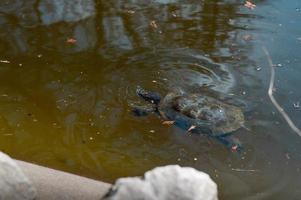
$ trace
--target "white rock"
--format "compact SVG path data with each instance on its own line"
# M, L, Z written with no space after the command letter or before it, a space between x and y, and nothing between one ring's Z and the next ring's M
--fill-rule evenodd
M17 165L10 157L5 154L1 152L0 153L0 199L7 200L32 200L36 198L36 191L28 179Z
M152 170L145 173L144 178L137 177L129 178L122 178L118 179L112 187L110 191L105 198L111 200L136 200L140 199L149 200L217 200L217 186L211 179L208 174L201 172L189 167L181 167L177 165L171 165L173 166L158 167Z

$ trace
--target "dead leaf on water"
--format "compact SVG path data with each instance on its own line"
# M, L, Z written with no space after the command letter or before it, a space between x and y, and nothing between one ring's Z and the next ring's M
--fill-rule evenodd
M150 22L150 26L155 29L159 28L158 27L158 26L155 20L153 20Z
M130 14L135 14L135 11L133 10L128 10L127 13Z
M190 131L195 129L196 127L197 126L193 125L186 131L190 132Z
M249 1L246 1L244 5L246 7L252 10L255 9L256 5Z
M66 41L66 43L73 44L74 44L78 41L76 39L72 38L68 38Z
M176 122L174 121L163 121L162 124L165 125L172 125Z
M238 149L238 145L234 145L230 148L234 151L236 151Z

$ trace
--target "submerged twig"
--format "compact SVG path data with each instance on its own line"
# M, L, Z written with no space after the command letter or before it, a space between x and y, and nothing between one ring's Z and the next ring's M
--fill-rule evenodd
M259 170L251 169L242 169L236 168L232 168L232 171L245 172L256 172Z
M301 132L299 128L297 127L296 126L285 111L278 103L274 97L273 94L274 85L275 75L275 71L273 63L270 55L266 47L263 44L262 48L267 58L269 64L270 70L271 75L270 80L268 92L268 95L271 101L276 108L286 121L292 130L298 134L301 138Z

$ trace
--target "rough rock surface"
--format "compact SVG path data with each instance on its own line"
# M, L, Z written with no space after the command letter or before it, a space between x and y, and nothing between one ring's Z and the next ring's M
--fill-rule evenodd
M150 171L146 172L143 178L138 177L126 178L122 178L118 179L104 199L109 200L142 200L140 199L149 200L218 200L217 193L217 186L206 173L201 172L189 167L181 167L177 165L171 165L173 166L158 167Z
M14 160L13 161L10 157L5 154L0 152L0 199L7 200L31 200L35 199L36 195L36 191L34 187L33 187L28 179L17 165Z

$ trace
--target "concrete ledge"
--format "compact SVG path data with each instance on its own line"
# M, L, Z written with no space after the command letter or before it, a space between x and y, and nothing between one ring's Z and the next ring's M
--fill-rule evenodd
M90 179L83 177L60 171L32 164L22 161L15 160L24 173L32 182L37 191L37 200L59 200L70 200L68 199L77 200L81 200L85 199L90 200L99 200L107 193L111 186L110 184Z

